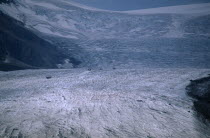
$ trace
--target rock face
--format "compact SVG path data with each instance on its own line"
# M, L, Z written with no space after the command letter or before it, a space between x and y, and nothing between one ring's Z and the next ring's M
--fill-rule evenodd
M210 119L210 77L207 77L203 78L191 81L190 85L187 86L187 91L189 95L197 99L198 100L194 102L194 106L196 110L202 114L208 119Z
M62 64L65 58L66 59L71 59L71 61L75 61L75 59L71 57L66 55L62 49L59 49L55 46L49 42L46 41L42 39L29 30L24 27L23 23L19 22L0 12L0 66L0 70L12 70L28 68L57 68L57 64Z
M10 3L14 3L14 1L12 0L0 0L0 4L3 3L9 4Z

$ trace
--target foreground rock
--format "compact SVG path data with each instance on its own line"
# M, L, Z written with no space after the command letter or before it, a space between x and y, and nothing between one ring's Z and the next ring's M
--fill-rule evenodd
M194 106L196 110L202 114L207 118L210 119L210 77L207 77L203 78L191 81L190 85L187 86L187 91L189 95L197 99L198 100L194 102Z

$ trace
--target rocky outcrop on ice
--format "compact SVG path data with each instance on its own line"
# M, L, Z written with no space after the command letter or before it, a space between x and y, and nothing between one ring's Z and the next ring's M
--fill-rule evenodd
M189 95L197 99L194 103L194 106L197 111L204 115L204 117L208 118L209 120L210 118L210 77L206 77L204 78L199 79L195 80L192 80L190 84L186 88Z

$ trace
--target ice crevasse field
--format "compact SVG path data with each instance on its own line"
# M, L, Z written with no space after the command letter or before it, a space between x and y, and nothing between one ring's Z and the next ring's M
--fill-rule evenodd
M185 5L130 11L112 11L93 8L66 0L19 0L12 3L0 3L0 12L22 23L23 27L58 48L64 50L66 55L71 55L72 58L64 58L61 63L55 65L61 69L32 69L7 72L0 71L0 137L5 138L9 137L16 138L80 138L101 138L112 138L116 137L125 138L210 138L210 122L196 111L193 104L195 100L186 93L186 86L193 80L208 76L210 72L210 3ZM4 58L7 63L21 60L14 56ZM22 66L31 63L21 61ZM0 26L0 31L6 32Z

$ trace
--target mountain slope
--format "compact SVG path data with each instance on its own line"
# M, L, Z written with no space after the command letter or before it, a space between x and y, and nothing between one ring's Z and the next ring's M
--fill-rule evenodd
M12 70L16 69L33 68L57 68L57 64L62 64L65 58L71 58L70 54L67 56L61 49L57 48L53 45L37 36L33 33L27 29L25 29L22 23L11 18L1 12L0 13L0 19L1 17L0 24L0 70Z
M14 4L8 5L6 4L0 5L0 7L4 12L17 19L25 23L28 28L32 28L40 31L46 34L50 35L54 35L58 37L62 37L74 39L92 39L115 38L122 38L126 39L129 38L156 37L179 37L188 36L188 32L184 32L182 24L189 20L192 20L197 17L201 16L201 17L209 14L210 4L197 4L181 6L167 7L152 9L134 11L118 12L101 10L97 9L93 9L64 0L59 1L53 0L46 0L42 1L38 0L19 0ZM171 34L172 31L173 31L180 35ZM197 31L196 35L200 35Z
M210 66L209 59L210 61L210 29L208 24L210 23L210 3L166 7L134 11L115 12L85 7L81 5L64 0L59 1L53 0L20 0L15 2L15 4L1 4L0 9L5 13L23 22L25 26L39 35L55 44L58 47L64 48L66 52L82 62L78 67L101 68L114 68L112 67L124 68L157 67L172 68L209 68Z

